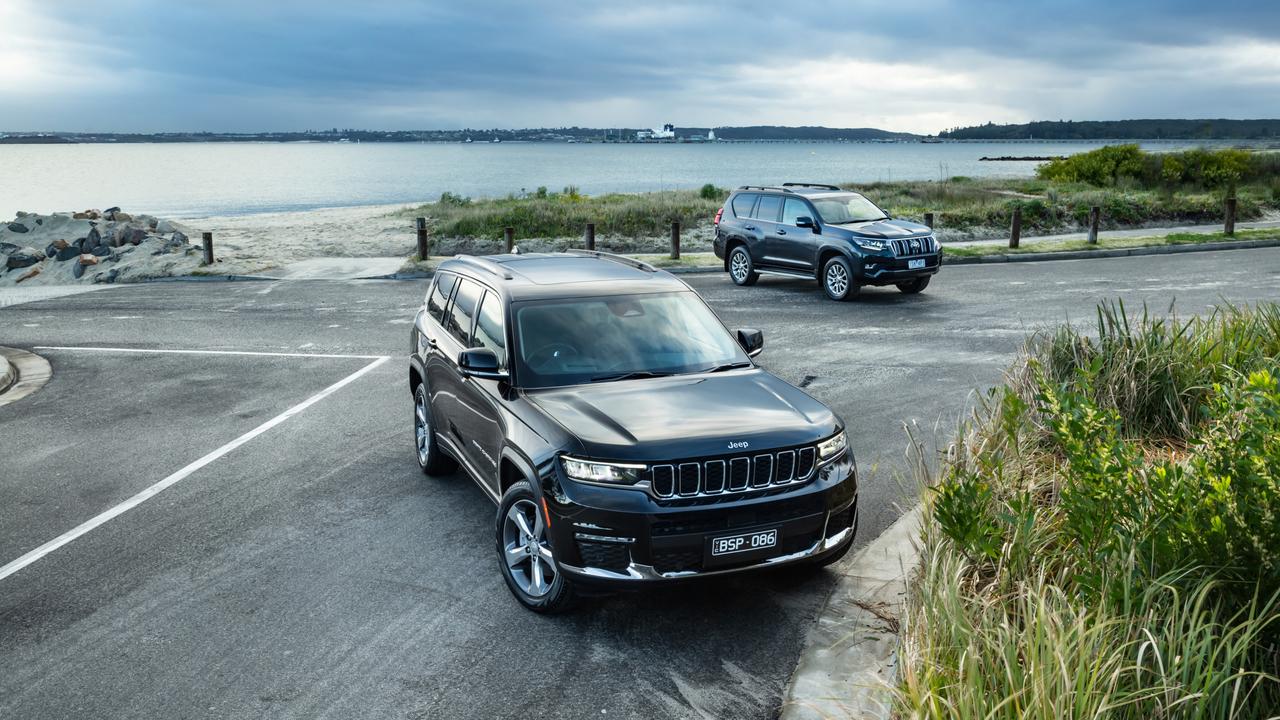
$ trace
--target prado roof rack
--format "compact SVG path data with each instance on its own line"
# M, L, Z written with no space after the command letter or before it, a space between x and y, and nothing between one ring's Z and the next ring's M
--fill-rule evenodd
M825 189L836 191L841 190L841 188L835 185L814 183L794 182L787 182L782 184L784 188L789 187L807 187Z
M568 254L590 257L609 260L623 264L647 272L657 272L657 268L649 264L639 260L625 256L601 251L580 249L570 249L565 251Z
M738 187L739 190L770 190L788 192L794 192L784 187L756 185L743 185Z
M454 259L473 268L501 277L502 279L509 280L513 279L513 275L509 270L498 263L486 258L468 255L458 255Z

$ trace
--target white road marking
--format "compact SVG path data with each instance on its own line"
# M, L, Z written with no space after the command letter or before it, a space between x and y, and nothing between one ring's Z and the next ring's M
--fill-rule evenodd
M138 353L208 355L321 358L326 359L365 359L369 360L378 359L387 360L389 356L379 355L299 353L247 351L164 349L125 348L75 346L34 346L36 350Z
M216 460L303 411L371 371L391 358L382 356L371 363L295 406L193 462L117 505L50 541L30 551L0 568L0 581L17 572L102 525L136 507Z

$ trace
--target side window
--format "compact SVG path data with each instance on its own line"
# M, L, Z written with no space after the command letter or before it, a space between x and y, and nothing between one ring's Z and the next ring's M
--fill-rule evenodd
M813 218L814 213L804 201L797 198L786 198L783 213L782 223L789 225L796 225L796 218L803 216Z
M777 222L782 203L782 198L775 195L762 195L753 216L756 219L769 222Z
M476 307L481 295L482 289L478 284L466 279L461 279L448 315L445 325L446 331L465 347L469 346L472 320Z
M499 367L505 367L506 356L505 351L505 338L502 301L494 292L488 292L483 299L477 319L472 346L486 348L492 350L498 358Z
M429 296L427 306L429 314L443 326L445 321L444 313L448 300L456 281L456 276L448 273L437 273L436 278Z
M734 197L732 203L733 212L736 217L745 218L749 217L753 206L758 195L753 193L743 193Z

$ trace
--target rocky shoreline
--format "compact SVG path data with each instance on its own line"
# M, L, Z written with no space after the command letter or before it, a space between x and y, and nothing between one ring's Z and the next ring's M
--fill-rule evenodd
M198 267L201 259L199 249L191 245L190 238L197 232L180 223L143 214L131 215L115 207L105 211L89 210L45 215L21 212L11 221L0 225L0 286L78 283L106 283L138 281L156 277L189 274Z

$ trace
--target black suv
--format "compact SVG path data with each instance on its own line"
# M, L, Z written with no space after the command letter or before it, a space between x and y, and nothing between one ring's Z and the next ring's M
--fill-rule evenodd
M513 595L529 609L547 613L567 607L578 590L626 587L789 564L825 565L841 558L851 546L856 524L856 469L841 420L825 405L751 362L764 346L761 332L742 328L731 335L701 298L678 278L640 262L600 252L459 257L440 264L411 334L410 378L418 464L429 475L451 474L458 463L498 506L495 529L498 564Z
M904 293L918 293L925 289L942 264L942 250L928 226L890 218L887 213L861 195L830 185L784 183L782 187L744 186L734 191L716 216L714 249L734 283L745 286L755 284L761 272L820 280L829 298L844 301L856 295L862 285L895 285Z

